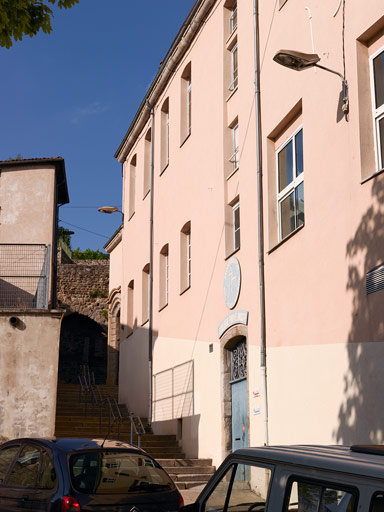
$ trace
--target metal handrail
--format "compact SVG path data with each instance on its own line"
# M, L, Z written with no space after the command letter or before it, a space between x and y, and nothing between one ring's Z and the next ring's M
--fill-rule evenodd
M129 420L130 428L130 434L131 444L133 444L133 438L134 434L137 436L139 448L141 443L141 436L146 433L144 426L140 417L135 415L133 412L129 412L127 416L123 414L120 406L115 398L109 395L104 398L100 390L95 381L94 371L92 373L87 365L81 365L81 374L77 375L80 386L79 393L79 403L84 402L84 415L87 416L89 398L91 398L92 412L93 416L95 413L95 406L99 406L99 431L102 435L103 412L107 406L108 413L108 431L107 436L111 433L113 425L117 423L117 436L120 441L121 428L124 421Z

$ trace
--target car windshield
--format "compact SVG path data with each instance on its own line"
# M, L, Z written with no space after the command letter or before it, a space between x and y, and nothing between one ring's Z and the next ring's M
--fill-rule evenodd
M107 451L94 451L78 452L70 456L69 461L70 474L73 487L79 492L91 494L116 494L139 493L157 492L174 489L175 485L162 468L153 460L147 456L130 452Z

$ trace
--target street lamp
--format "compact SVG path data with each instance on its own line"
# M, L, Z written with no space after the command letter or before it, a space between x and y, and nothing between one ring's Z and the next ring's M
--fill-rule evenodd
M124 213L115 206L104 206L99 208L98 207L98 211L102 213L111 214L118 212L122 214L122 223L124 220Z
M274 61L281 65L297 71L301 71L313 67L317 67L337 75L341 78L343 87L343 101L342 110L347 117L349 110L348 86L345 78L341 73L326 67L319 64L320 58L317 54L308 54L296 51L288 50L279 50L273 58Z

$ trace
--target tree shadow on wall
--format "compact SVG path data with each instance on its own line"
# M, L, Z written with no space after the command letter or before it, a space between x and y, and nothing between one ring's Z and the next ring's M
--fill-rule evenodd
M346 259L348 266L347 297L352 293L353 299L353 310L347 348L349 367L344 377L343 401L339 410L339 426L333 433L334 438L339 444L370 443L384 443L384 409L381 404L384 393L384 289L367 295L366 286L366 273L384 262L384 174L374 178L371 191L372 200L371 205L364 214L354 235L348 242L346 249Z

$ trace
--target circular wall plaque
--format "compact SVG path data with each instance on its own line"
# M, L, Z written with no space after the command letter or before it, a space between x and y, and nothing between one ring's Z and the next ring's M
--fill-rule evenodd
M224 298L226 306L230 309L234 308L238 300L240 291L241 279L241 273L240 266L239 262L236 257L232 257L228 262L226 268L224 278Z

